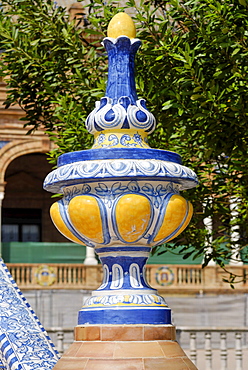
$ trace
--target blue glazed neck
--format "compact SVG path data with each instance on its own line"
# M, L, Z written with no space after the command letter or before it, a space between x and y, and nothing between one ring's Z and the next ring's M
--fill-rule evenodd
M120 289L124 291L137 290L141 293L143 290L152 293L156 292L156 290L150 287L145 278L145 267L151 248L149 247L130 246L124 247L112 247L100 248L96 250L103 266L104 275L103 284L97 291L103 292L104 291L109 293L107 294L112 294L116 293L116 289Z
M145 278L145 265L151 248L138 246L113 247L101 247L96 250L103 265L103 281L101 286L95 291L93 291L92 295L85 303L78 315L78 325L92 324L123 325L132 324L171 325L171 311L162 297L157 294L156 290L150 287Z
M103 42L108 54L109 63L108 80L106 92L106 96L113 100L113 104L117 104L119 98L124 97L129 97L131 100L131 104L135 104L138 99L136 91L135 82L134 61L136 53L141 44L141 41L137 39L130 39L126 36L121 36L116 39L109 38L105 38Z

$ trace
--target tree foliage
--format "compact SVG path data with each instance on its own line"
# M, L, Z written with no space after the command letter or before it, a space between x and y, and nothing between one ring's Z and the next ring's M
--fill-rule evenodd
M106 55L99 41L105 36L108 23L114 14L125 9L132 14L138 30L138 37L144 42L136 60L136 81L139 96L145 98L149 108L157 118L157 128L150 138L151 147L175 151L181 155L185 164L197 173L200 184L197 188L186 192L185 196L193 202L195 209L193 220L185 232L175 240L175 246L182 245L181 254L205 255L205 265L212 258L221 266L235 254L241 253L245 260L248 230L248 160L247 156L248 132L247 127L248 101L248 3L244 0L169 0L129 0L123 8L113 1L91 0L86 8L88 25L80 27L79 20L70 21L67 12L50 0L2 0L2 6L0 30L2 55L1 64L1 73L7 81L9 89L6 107L18 102L26 113L25 125L31 131L43 125L48 133L59 147L49 155L54 160L61 153L90 147L92 140L85 130L83 123L89 112L93 109L95 100L104 95L107 73ZM212 216L214 223L212 231L204 227L204 219ZM238 236L233 237L233 231L238 231Z

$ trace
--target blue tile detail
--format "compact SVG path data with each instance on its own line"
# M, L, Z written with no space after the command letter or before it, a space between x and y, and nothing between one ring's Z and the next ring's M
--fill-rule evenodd
M171 310L168 308L154 309L148 308L128 309L123 309L119 308L109 308L90 310L83 310L79 311L78 320L78 325L91 324L116 324L120 325L127 324L143 324L162 325L171 324Z
M42 326L34 312L12 278L6 266L0 258L0 283L1 287L0 306L0 320L1 324L0 333L0 359L7 370L32 370L30 369L48 370L53 369L59 358L58 352L55 350L54 345L51 341L45 330ZM1 370L1 361L0 368Z
M182 163L180 155L176 153L159 149L153 149L131 148L121 148L105 149L99 148L101 149L93 149L78 151L62 154L58 159L58 167L68 164L70 164L81 161L95 160L120 159L153 159L166 161L175 163L180 164Z

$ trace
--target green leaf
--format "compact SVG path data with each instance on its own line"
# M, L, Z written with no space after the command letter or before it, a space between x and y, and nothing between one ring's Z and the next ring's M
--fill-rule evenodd
M200 94L193 94L195 95L191 95L190 99L192 100L196 100L202 97L202 95Z
M239 3L244 6L247 6L247 4L246 0L239 0Z

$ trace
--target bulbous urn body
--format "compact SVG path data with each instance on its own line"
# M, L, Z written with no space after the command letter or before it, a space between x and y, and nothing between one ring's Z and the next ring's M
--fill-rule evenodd
M182 232L189 222L192 215L192 205L179 194L178 185L169 182L128 180L124 181L94 182L69 186L64 188L64 198L51 206L51 216L54 223L61 233L71 240L81 242L91 247L100 248L107 246L132 246L137 244L150 247L164 243L172 239Z
M51 206L51 216L55 225L62 234L72 241L86 245L95 249L103 265L103 281L101 286L94 292L79 313L79 324L163 324L171 324L170 310L162 297L158 295L156 291L148 285L145 275L145 265L153 246L159 245L172 239L182 232L189 222L193 211L190 203L181 196L179 190L190 187L196 182L195 174L186 167L181 165L179 156L175 153L150 149L125 148L112 150L96 149L65 154L59 158L58 168L48 175L45 182L46 189L55 192L62 191L63 198Z

